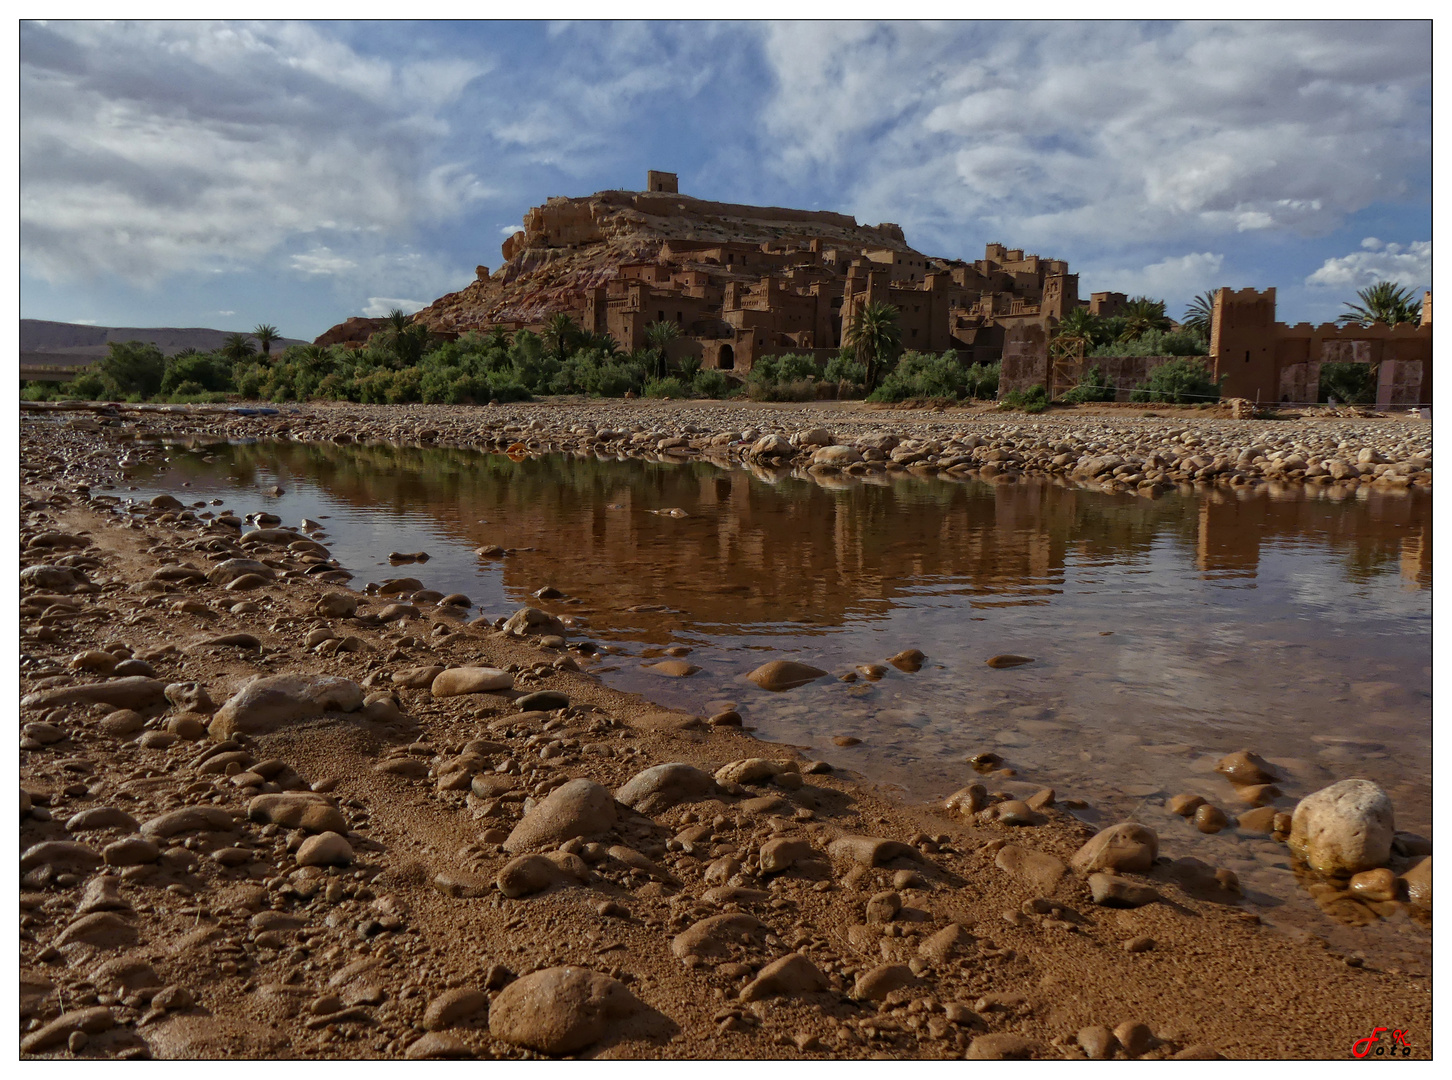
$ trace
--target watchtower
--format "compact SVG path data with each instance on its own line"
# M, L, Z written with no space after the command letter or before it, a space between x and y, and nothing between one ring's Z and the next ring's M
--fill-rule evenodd
M678 184L678 177L676 173L648 170L647 177L647 191L654 193L668 193L675 194L679 193Z

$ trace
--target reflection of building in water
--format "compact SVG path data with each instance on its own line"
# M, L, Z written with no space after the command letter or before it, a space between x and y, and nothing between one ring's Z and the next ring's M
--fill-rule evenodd
M1258 569L1266 500L1244 501L1232 498L1216 498L1217 493L1210 493L1200 501L1196 542L1196 566L1201 572L1225 576L1254 578Z
M1412 590L1429 587L1431 583L1432 549L1429 527L1423 526L1415 534L1404 537L1401 541L1400 558L1400 574L1407 589Z
M407 515L426 514L468 547L495 543L522 550L493 566L509 596L520 602L546 582L585 602L603 625L637 604L666 605L673 613L629 619L653 636L710 624L744 625L810 618L819 627L929 592L968 594L976 606L1056 603L1069 566L1090 585L1100 566L1144 565L1158 544L1170 546L1173 565L1237 580L1260 573L1261 548L1285 543L1317 546L1344 559L1358 578L1399 571L1411 587L1429 588L1431 577L1430 499L1420 494L1369 492L1369 500L1338 504L1312 490L1274 498L1264 492L1209 492L1196 498L1133 499L1041 482L991 485L888 476L835 491L804 478L686 464L544 458L513 462L501 456L434 448L261 444L226 448L216 468L305 478L326 486L332 497L403 529ZM687 511L681 519L646 512L674 507Z

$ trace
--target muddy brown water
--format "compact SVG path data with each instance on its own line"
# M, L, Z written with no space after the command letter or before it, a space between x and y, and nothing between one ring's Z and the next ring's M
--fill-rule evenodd
M441 592L463 592L492 617L532 602L585 623L578 633L619 652L586 665L613 686L704 715L734 706L760 736L799 747L910 801L934 800L977 778L964 759L983 750L999 753L1024 783L1088 801L1080 816L1095 824L1132 816L1156 828L1166 849L1235 869L1264 920L1414 966L1426 955L1426 932L1402 917L1358 929L1334 926L1297 885L1281 845L1232 830L1206 837L1163 808L1168 796L1193 790L1235 813L1234 791L1212 771L1222 754L1248 746L1273 761L1286 774L1284 808L1309 791L1354 775L1376 780L1392 796L1400 829L1431 836L1431 496L1418 491L1338 493L1296 488L1133 498L1037 481L999 484L899 475L862 483L686 463L556 455L524 459L442 448L261 442L170 445L165 460L132 471L135 499L166 491L209 508L321 519L332 554L363 583L408 575ZM914 647L928 654L922 669L849 684L830 678L778 695L755 688L743 675L768 659L794 658L839 674ZM699 673L679 680L646 669L669 646L685 646ZM1032 664L995 671L984 660L1009 651L1035 658ZM423 550L429 562L393 567L387 554ZM485 543L523 550L499 560L474 554ZM566 599L537 602L530 594L548 584Z

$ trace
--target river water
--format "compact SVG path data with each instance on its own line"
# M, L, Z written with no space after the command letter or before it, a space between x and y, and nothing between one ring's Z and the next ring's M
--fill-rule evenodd
M1316 488L1168 495L1154 501L1037 481L999 484L911 476L833 481L688 463L553 456L523 459L442 448L268 442L172 446L167 461L132 472L136 499L166 490L215 510L272 511L294 526L305 516L322 520L333 555L356 576L352 586L408 575L441 592L465 592L482 614L504 615L529 602L581 620L590 639L621 651L585 665L613 686L704 715L734 706L761 737L798 746L910 801L934 800L977 778L964 759L983 750L997 752L1022 780L1090 803L1082 817L1096 824L1133 816L1157 829L1166 849L1235 869L1265 920L1335 935L1297 887L1282 846L1232 830L1206 837L1163 808L1169 795L1195 791L1235 814L1234 791L1212 769L1224 753L1249 747L1283 770L1286 809L1305 793L1350 775L1376 780L1393 798L1399 829L1431 836L1431 497L1421 491L1332 493ZM928 654L922 670L849 683L827 679L777 695L758 689L742 676L768 659L796 658L838 674L912 647ZM1397 919L1353 938L1416 960L1426 933ZM685 646L699 673L669 679L646 669L669 646ZM997 671L984 660L1007 651L1035 658L1032 664ZM422 550L430 561L394 568L388 552ZM485 543L521 550L499 560L474 554ZM537 602L530 594L548 584L567 599Z

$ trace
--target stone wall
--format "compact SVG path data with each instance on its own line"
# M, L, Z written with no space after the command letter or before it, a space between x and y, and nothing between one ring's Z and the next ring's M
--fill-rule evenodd
M1042 385L1047 388L1049 371L1048 366L1047 335L1042 326L1025 323L1010 328L1005 335L1002 353L999 386L1000 396L1016 391L1025 391L1035 385Z

